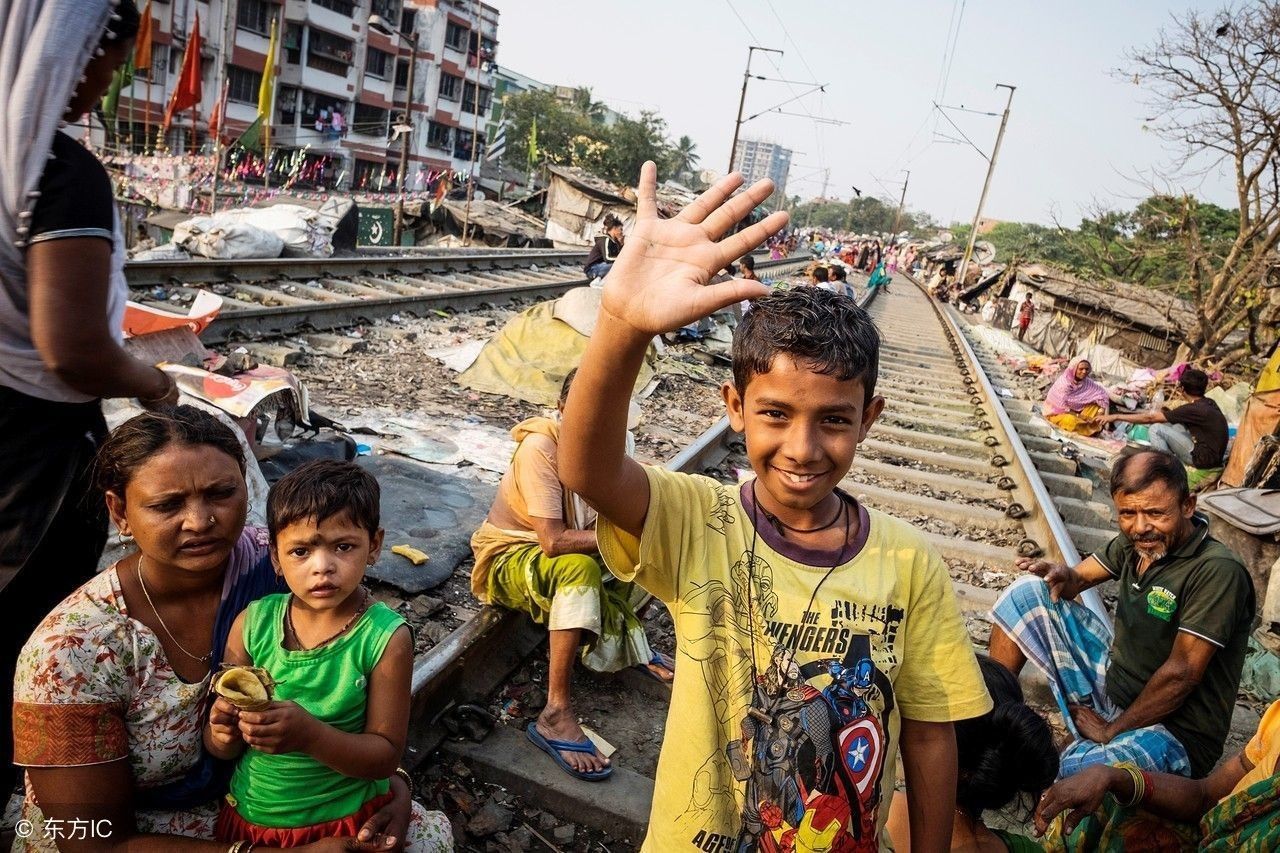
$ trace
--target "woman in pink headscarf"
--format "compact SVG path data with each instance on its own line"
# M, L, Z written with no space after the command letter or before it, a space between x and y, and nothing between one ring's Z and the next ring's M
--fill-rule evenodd
M1088 360L1082 357L1076 357L1070 361L1066 369L1052 385L1043 406L1043 413L1048 420L1062 430L1080 435L1091 436L1099 432L1103 425L1097 419L1106 413L1110 402L1109 394L1102 385L1090 378L1091 366Z

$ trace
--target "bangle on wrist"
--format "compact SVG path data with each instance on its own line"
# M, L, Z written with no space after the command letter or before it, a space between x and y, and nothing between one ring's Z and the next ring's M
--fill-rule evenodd
M409 772L404 767L397 767L393 774L398 776L403 780L407 787L411 796L413 795L414 789L414 782Z
M1131 781L1133 789L1133 793L1129 800L1120 803L1127 808L1131 808L1140 804L1145 798L1146 790L1144 774L1135 766L1131 764L1123 764L1119 769L1123 770L1129 777Z

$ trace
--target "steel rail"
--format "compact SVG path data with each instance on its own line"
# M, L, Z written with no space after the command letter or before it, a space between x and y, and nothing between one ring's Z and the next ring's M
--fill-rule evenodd
M1015 478L1023 505L1031 514L1022 519L1024 526L1035 525L1051 557L1069 566L1079 565L1081 557L1053 500L999 396L967 339L953 317L938 304L922 283L907 273L904 277L921 290L941 321L958 355L965 362L995 422L991 425L1013 456L1012 462L1022 475L1020 479ZM1082 602L1109 624L1110 619L1097 588L1084 591L1081 596Z

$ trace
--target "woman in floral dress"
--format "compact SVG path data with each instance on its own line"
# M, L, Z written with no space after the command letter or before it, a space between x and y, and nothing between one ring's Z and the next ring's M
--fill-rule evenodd
M247 501L242 450L234 433L211 416L190 406L137 416L117 429L103 446L96 471L112 519L123 535L134 537L138 549L78 589L43 620L19 655L14 704L15 763L26 767L26 788L15 851L227 851L227 845L212 840L219 804L230 769L203 752L201 733L211 672L219 666L231 621L248 603L278 587L265 550L265 531L245 527ZM395 777L396 800L368 822L357 839L329 839L299 850L388 850L407 839L437 850L452 850L452 834L446 817L413 804L411 822L407 786Z

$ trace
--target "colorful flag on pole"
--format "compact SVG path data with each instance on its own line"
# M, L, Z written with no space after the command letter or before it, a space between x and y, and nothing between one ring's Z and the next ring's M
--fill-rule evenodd
M491 162L499 159L505 151L507 143L506 132L506 122L499 125L492 141L488 144L485 157L485 162Z
M248 150L260 155L264 153L263 136L263 127L264 123L263 119L260 115L247 127L238 140L238 144Z
M163 120L163 127L166 131L171 124L174 115L186 109L194 108L202 99L201 40L199 22L199 13L197 9L193 27L187 42L180 75L165 112Z
M102 108L104 116L108 121L114 122L117 115L119 98L121 90L132 83L134 71L132 59L129 59L126 64L115 71L111 84L102 101Z
M133 67L139 71L149 71L152 63L152 34L153 26L151 6L151 0L147 0L140 17L139 27L135 40L135 48L133 60Z
M259 88L257 112L259 121L263 129L263 147L270 147L270 128L274 94L274 83L278 34L277 27L277 20L272 18L268 50Z
M220 138L221 133L225 119L226 102L228 97L229 89L229 80L225 80L223 84L221 95L214 107L209 123L209 135L216 139Z
M532 121L530 131L528 145L528 151L529 167L531 171L537 165L537 122L535 116Z

